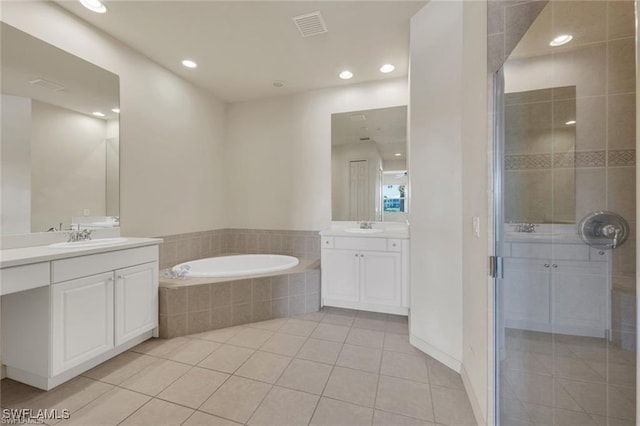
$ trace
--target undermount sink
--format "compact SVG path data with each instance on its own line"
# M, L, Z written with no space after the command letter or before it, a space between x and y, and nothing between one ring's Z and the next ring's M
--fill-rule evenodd
M361 234L374 234L384 232L384 230L383 229L375 228L368 229L358 228L346 228L345 231L347 232Z
M122 243L127 241L129 239L122 237L117 237L113 238L106 238L87 240L78 241L72 242L66 242L56 243L48 245L49 248L59 249L78 248L90 248Z

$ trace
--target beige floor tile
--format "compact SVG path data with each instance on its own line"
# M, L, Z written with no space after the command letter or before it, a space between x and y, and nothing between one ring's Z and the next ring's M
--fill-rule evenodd
M511 350L507 350L505 359L501 362L501 368L504 370L512 370L521 371L538 374L545 374L550 375L552 372L552 365L551 369L547 368L547 363L544 358L551 355L543 355L534 353Z
M214 352L198 364L198 366L227 373L232 374L256 351L254 349L239 347L231 345L224 345Z
M359 311L357 310L343 308L333 307L326 307L322 310L327 314L332 314L345 316L349 317L354 318L356 317Z
M158 398L193 408L197 408L205 401L229 378L228 374L218 372L202 368L196 367L189 371L161 392L157 397Z
M239 333L247 327L244 326L237 326L233 327L229 327L221 329L209 331L202 333L196 334L190 336L192 337L200 339L208 340L220 343L226 343L233 337Z
M318 322L319 322L323 319L326 314L322 312L314 312L310 313L297 316L295 318L303 320Z
M385 333L384 348L386 350L414 355L424 355L423 353L409 343L409 339L407 335L403 335L392 333Z
M603 378L606 378L607 382L611 384L633 387L635 384L636 370L635 366L622 364L611 363L591 362L587 361L587 364Z
M331 341L342 343L345 341L350 329L349 327L331 324L320 323L314 331L311 336L312 338Z
M359 317L354 320L353 327L358 328L374 330L384 332L386 328L386 320L362 318Z
M272 388L255 412L247 424L255 426L262 425L266 426L281 425L293 426L296 425L308 425L316 407L319 397L310 394L276 386Z
M290 356L295 356L307 339L306 337L291 335L290 334L276 333L260 347L260 350L273 353Z
M159 426L164 425L168 426L181 425L194 411L194 410L168 402L156 399L152 399L125 420L121 425L132 426L136 425L145 426Z
M559 356L540 355L537 357L544 360L546 369L558 377L562 377L574 380L598 382L604 382L606 377L602 376L587 364L589 363L580 359L576 359L575 357Z
M173 352L188 343L189 339L185 337L178 337L170 339L152 338L132 348L131 351L159 357L166 358Z
M370 347L379 349L383 349L384 336L384 332L372 330L357 328L352 328L347 336L346 343L354 345Z
M382 355L382 350L360 346L345 344L343 346L339 356L336 362L336 365L370 372L378 373L380 370L380 366Z
M243 377L270 383L275 383L292 359L286 356L259 351L257 351L237 370L235 374Z
M558 384L554 385L552 376L531 374L519 372L508 371L503 374L509 387L511 394L526 403L530 403L539 405L554 406L574 411L583 411L582 409L563 387Z
M134 375L120 384L123 387L138 392L153 396L158 394L176 380L187 372L191 367L187 365L168 360L162 360L160 359Z
M323 397L319 402L310 424L316 426L367 426L371 425L373 414L373 409L345 402Z
M422 420L391 413L379 410L375 410L373 422L373 426L435 426L434 423Z
M399 334L408 335L409 330L408 329L408 325L405 323L395 322L387 320L386 327L385 331L388 333L392 333Z
M555 408L546 406L542 406L529 404L525 404L530 420L537 425L577 426L597 426L597 422L588 414L584 412L579 412Z
M363 311L357 311L356 316L356 318L361 319L368 319L386 321L388 317L388 314L384 313L377 312Z
M256 349L257 349L267 341L274 333L270 331L266 330L256 329L247 327L243 330L231 338L228 342L228 344Z
M352 326L355 318L354 317L327 313L320 322L324 323L331 324L350 327Z
M84 376L112 384L119 385L125 380L158 361L158 359L154 357L142 354L131 352L125 352L97 366L83 374Z
M172 352L167 358L174 361L193 365L197 364L221 346L223 344L205 340L191 339L181 347Z
M428 384L420 383L392 377L384 376L380 376L375 407L381 410L433 422L434 418L430 389Z
M96 399L81 409L68 420L61 421L58 425L77 425L86 426L117 425L141 407L151 399L149 396L121 388L115 388Z
M470 404L466 392L462 390L441 387L435 386L431 386L431 393L435 416L435 421L442 424L462 426L476 426L477 424Z
M278 331L281 333L283 333L306 337L310 336L313 331L317 326L317 322L301 320L297 319L289 319Z
M425 383L429 381L428 375L427 364L426 360L424 356L416 356L398 352L384 351L382 358L381 371L380 369L381 374L417 381Z
M608 395L609 415L612 416L623 419L636 419L636 398L635 387L631 388L618 386L608 386Z
M592 419L595 421L598 426L637 426L636 422L633 420L618 419L618 418L599 416L595 415L591 415Z
M343 345L340 343L310 338L302 347L296 356L298 358L310 360L330 364L335 364L336 361Z
M44 395L45 391L35 388L13 380L4 378L1 382L0 393L0 402L3 408L27 408L36 400Z
M319 395L321 395L333 368L329 365L300 359L294 359L288 366L277 381L277 385Z
M263 329L276 332L279 329L287 322L288 318L280 318L264 321L247 324L248 327Z
M196 411L187 421L182 424L182 426L234 426L241 425L241 423L232 422L232 421L208 414L200 411Z
M47 392L44 392L30 404L22 406L21 408L29 408L35 411L44 409L61 411L66 409L70 412L71 416L80 409L100 396L113 389L113 385L80 376L53 389ZM56 419L46 422L51 425L57 423ZM2 397L4 405L4 397L8 395L3 392Z
M224 418L233 420L242 423L246 423L271 388L272 386L268 384L234 376L226 381L200 408L200 411L204 411Z
M429 374L429 380L432 385L440 386L458 389L464 389L464 385L461 376L456 372L445 365L434 359L427 359L427 363Z
M323 394L325 396L361 405L372 407L374 406L378 376L377 374L360 371L336 366L331 374Z
M585 411L592 414L607 416L607 388L606 384L581 382L564 379L559 379L559 388L564 389L578 405L570 411ZM556 407L561 408L567 408L558 404L557 401L554 401ZM552 404L543 404L547 406Z

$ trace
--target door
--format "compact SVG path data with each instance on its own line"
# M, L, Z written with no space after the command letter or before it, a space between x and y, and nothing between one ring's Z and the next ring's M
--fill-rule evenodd
M157 261L137 266L116 271L115 300L115 333L116 345L119 345L147 331L158 326L158 266Z
M361 295L360 302L367 304L376 304L388 306L401 306L402 297L401 284L401 253L380 252L364 251L360 253Z
M95 357L109 350L114 347L114 329L113 294L114 290L113 273L106 273L64 282L52 285L52 375L56 375Z
M504 287L504 310L506 326L511 328L544 331L551 331L551 280L550 261L539 259L532 260L516 258L505 258L504 263L504 281L510 284Z
M359 290L360 271L359 270L359 252L351 250L331 249L323 250L322 257L322 284L323 282L322 295L323 299L330 299L354 302L358 302L360 297Z
M370 207L369 168L367 159L358 161L349 161L349 168L350 190L350 220L354 221L365 220L371 220L369 215Z

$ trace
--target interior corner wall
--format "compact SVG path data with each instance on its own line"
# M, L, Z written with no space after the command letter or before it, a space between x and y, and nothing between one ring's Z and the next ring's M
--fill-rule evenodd
M411 191L411 207L409 211L409 220L411 224L411 255L410 278L411 297L410 318L410 342L420 349L457 371L461 370L462 354L462 277L463 264L462 223L462 132L463 6L463 2L436 1L427 3L411 20L410 46L411 61L409 79L410 102L409 111L409 175Z
M112 72L120 77L120 105L121 173L120 212L123 236L153 236L209 230L226 226L226 204L219 202L226 196L223 154L225 139L226 104L142 55L50 2L3 2L2 7L2 21Z
M230 227L301 230L319 230L331 225L331 114L369 109L408 105L406 77L368 83L355 84L266 99L231 104L228 108L226 162L234 167L228 167L224 195L225 205L228 209Z

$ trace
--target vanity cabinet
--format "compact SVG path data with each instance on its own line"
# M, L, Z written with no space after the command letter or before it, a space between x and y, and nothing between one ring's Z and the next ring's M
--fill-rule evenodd
M323 305L405 315L408 313L408 298L406 270L402 270L408 255L408 245L405 240L381 238L322 237L322 299Z
M158 320L158 248L156 244L149 246L118 250L103 253L72 257L50 261L51 281L49 285L2 296L2 362L7 366L7 377L43 389L48 390L157 334Z
M503 288L505 312L505 322L507 327L545 332L600 337L606 337L610 328L609 316L611 283L610 278L610 256L608 252L590 250L585 246L577 244L558 244L548 248L541 244L533 247L522 247L521 244L513 243L512 254L527 254L527 257L506 257L504 261ZM553 258L543 256L550 253L555 254Z

